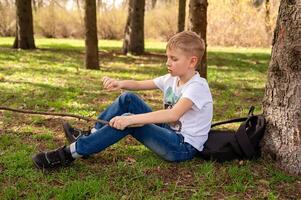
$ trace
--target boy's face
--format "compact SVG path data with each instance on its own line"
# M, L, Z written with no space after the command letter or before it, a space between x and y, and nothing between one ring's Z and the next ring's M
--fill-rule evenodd
M197 61L197 57L195 56L190 55L182 50L178 48L173 48L175 49L167 49L166 53L167 57L167 61L166 63L168 71L172 76L184 76L192 70L194 71L195 66Z

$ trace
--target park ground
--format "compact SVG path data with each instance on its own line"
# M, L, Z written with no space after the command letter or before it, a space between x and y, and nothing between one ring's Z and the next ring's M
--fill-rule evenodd
M196 158L191 161L176 164L167 162L162 160L132 138L128 137L102 152L87 159L77 160L71 167L49 172L40 171L34 168L30 157L36 152L54 148L66 144L61 124L66 120L74 125L86 129L94 124L69 118L19 114L0 110L0 199L7 199L197 199L301 199L301 178L284 173L273 160L263 159L248 161L234 161L221 164ZM142 56L122 55L119 50L123 44L119 41L99 41L100 49L100 71L84 70L84 44L83 40L59 39L36 39L38 49L28 51L11 49L13 38L0 38L0 106L4 106L39 111L70 113L84 116L95 117L104 110L121 92L108 92L102 89L101 77L108 76L119 79L150 79L167 73L165 65L165 43L146 41L146 54ZM230 48L208 47L208 80L214 100L214 121L246 116L250 105L256 106L255 114L260 114L270 56L270 49ZM142 91L137 93L155 110L162 108L161 100L163 96L157 91ZM238 125L232 125L225 128L235 129Z

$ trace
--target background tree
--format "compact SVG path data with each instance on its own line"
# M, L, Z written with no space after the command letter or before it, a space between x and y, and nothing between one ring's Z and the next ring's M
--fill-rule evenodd
M82 9L81 10L81 5L79 0L76 0L77 9L80 19L80 20L83 25L83 19L81 11ZM94 1L95 0L93 0L93 1Z
M270 0L265 0L265 28L268 36L270 36L272 32L272 27L271 23L270 10L271 5L270 4Z
M184 31L185 25L186 9L186 0L179 0L178 13L178 32L180 32Z
M123 53L125 54L129 52L133 54L140 55L144 53L144 18L145 4L145 0L129 0L128 13L128 15L124 33L123 49Z
M263 111L268 123L263 142L263 155L276 159L284 169L291 173L301 174L301 81L301 6L300 1L282 0L280 4L279 12L274 35L271 61L269 66L268 77L263 104Z
M99 68L98 48L98 44L96 18L96 0L85 0L85 15L84 19L85 23L85 51L86 49L85 56L85 65L87 69L94 69L98 70Z
M157 1L158 0L151 0L151 8L154 9L156 5Z
M205 46L205 51L203 57L201 61L198 65L197 69L202 77L207 78L207 41L206 37L207 25L207 10L208 4L207 0L190 0L189 5L189 30L193 31L200 35L201 37L205 42L206 48Z
M101 12L103 5L103 1L101 0L97 0L97 12Z
M47 1L43 0L32 0L32 5L35 12L39 9L46 6L47 2L49 5L49 1L52 1L50 0L45 0ZM62 0L65 1L69 1L67 0Z
M17 0L15 1L16 9L16 35L15 40L12 48L31 49L36 49L35 45L33 33L33 23L32 8L32 4L31 0Z
M254 7L259 8L260 8L260 5L261 7L264 2L265 4L265 9L264 22L266 23L264 23L267 36L268 43L270 43L270 39L272 34L272 30L271 13L271 4L270 0L253 0L253 3Z

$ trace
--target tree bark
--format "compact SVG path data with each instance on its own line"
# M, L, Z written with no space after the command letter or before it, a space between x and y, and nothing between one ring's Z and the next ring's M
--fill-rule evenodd
M180 32L184 31L185 27L185 23L186 11L186 0L179 0L178 15L178 32Z
M279 162L281 167L289 173L297 174L301 175L301 81L301 0L281 0L280 4L278 17L274 34L271 60L269 65L268 76L263 103L263 111L267 121L267 127L262 144L262 150L263 156L272 158Z
M124 33L123 49L123 53L126 54L129 52L136 55L140 55L144 53L144 18L145 4L145 0L129 0L128 15Z
M98 46L97 30L96 19L96 0L85 0L85 15L84 19L85 23L85 51L86 49L85 56L85 65L87 69L92 69L99 70Z
M193 31L200 35L203 40L204 40L205 44L205 51L203 56L202 59L198 65L197 70L203 78L207 78L207 42L206 38L207 24L207 10L208 4L207 0L190 0L189 5L189 30Z
M33 33L33 23L32 8L32 4L31 0L17 0L15 1L16 7L16 35L15 40L12 48L29 49L36 49L35 45Z

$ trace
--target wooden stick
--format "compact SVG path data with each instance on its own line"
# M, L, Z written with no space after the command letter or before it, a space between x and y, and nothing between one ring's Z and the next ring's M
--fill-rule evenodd
M71 117L88 121L93 121L98 122L102 124L108 124L108 121L86 117L78 115L65 113L55 113L43 112L27 110L11 108L7 107L0 106L0 110L4 110L9 111L23 113L29 114L44 115L60 116L63 117Z

